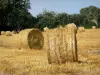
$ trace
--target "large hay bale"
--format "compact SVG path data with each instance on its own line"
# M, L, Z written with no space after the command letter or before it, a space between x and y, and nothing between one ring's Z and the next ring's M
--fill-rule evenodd
M12 36L12 32L10 31L6 31L5 34L7 36Z
M96 29L96 26L92 26L92 29Z
M20 48L24 48L37 49L41 49L43 46L43 41L44 39L42 33L37 29L24 29L26 30L21 30L23 31L19 32L18 37L18 47Z
M1 35L5 35L5 31L1 31Z
M64 37L63 33L64 31L63 30L55 29L54 30L50 30L49 35L49 43L48 41L49 45L49 49L47 51L48 56L48 60L49 64L59 64L66 63L66 48L64 40L63 42Z
M75 24L68 24L66 28L59 28L53 29L48 32L48 38L49 42L48 40L49 46L47 51L48 55L48 60L49 64L60 64L72 61L78 61L77 50L76 34L77 28Z
M85 32L85 28L83 27L78 27L78 32Z
M21 49L21 48L32 49L42 49L43 43L43 36L41 32L37 29L24 29L26 30L22 30L19 34L17 34L7 37L6 35L3 39L3 37L0 37L0 45L6 47L15 47Z

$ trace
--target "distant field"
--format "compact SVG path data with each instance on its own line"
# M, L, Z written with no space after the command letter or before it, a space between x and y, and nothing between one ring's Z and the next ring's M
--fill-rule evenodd
M100 29L92 30L93 29L88 29L84 32L78 33L77 36L78 50L79 62L77 63L78 62L73 63L67 62L66 64L60 65L49 65L47 59L46 51L44 50L28 50L20 49L22 50L14 49L9 49L2 47L0 47L0 75L100 75Z
M78 47L82 49L83 48L89 49L94 48L100 48L100 29L86 29L85 32L78 32L77 35L77 39Z

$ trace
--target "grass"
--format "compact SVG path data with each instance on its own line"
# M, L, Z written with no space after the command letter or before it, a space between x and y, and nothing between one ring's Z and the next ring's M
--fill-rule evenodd
M97 29L91 33L92 30L86 30L86 32L82 32L80 35L79 32L77 36L78 38L78 48L79 62L72 63L68 62L66 64L58 65L49 65L47 59L47 55L45 50L25 50L21 49L23 50L13 49L9 49L2 47L0 47L0 75L100 75L100 44L99 46L100 39L99 41L100 35L99 36L100 29ZM86 40L85 42L83 41ZM87 37L87 41L86 39ZM95 41L97 42L94 42Z

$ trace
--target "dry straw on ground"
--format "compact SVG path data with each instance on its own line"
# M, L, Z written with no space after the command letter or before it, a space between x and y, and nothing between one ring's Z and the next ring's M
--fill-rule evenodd
M18 34L13 35L8 37L6 36L0 36L0 46L9 47L15 47L21 49L21 48L32 49L41 49L43 45L43 36L41 32L37 29L27 29L23 30Z
M85 32L85 28L83 27L78 27L78 32Z
M92 26L92 29L96 29L96 26Z
M92 29L85 29L87 30L83 33L82 34L78 33L76 34L78 34L77 38L79 47L81 48L79 49L78 50L78 54L80 63L71 63L69 62L65 64L59 65L49 65L47 59L47 55L46 51L42 50L38 50L24 51L16 49L9 49L2 47L0 47L0 75L100 75L100 34L99 36L100 32L100 29L99 28L94 30ZM66 33L65 33L66 35L68 34Z
M86 29L85 32L80 34L81 33L77 33L77 37L78 49L86 49L87 50L92 48L96 48L100 47L100 34L99 36L100 32L100 29Z

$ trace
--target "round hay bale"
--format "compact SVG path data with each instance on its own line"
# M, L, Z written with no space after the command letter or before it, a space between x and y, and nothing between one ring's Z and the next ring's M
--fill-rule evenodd
M83 27L78 27L78 31L81 32L85 32L85 28Z
M17 38L18 38L18 46L19 48L23 48L36 49L42 49L43 45L43 43L44 39L42 33L38 30L40 29L26 29L21 31L20 31Z
M60 26L58 27L62 29L63 28L62 25L58 25Z
M17 31L13 30L12 33L13 34L17 34Z
M76 36L77 28L75 24L69 24L65 27L67 28L59 28L53 29L48 32L48 38L49 42L48 40L49 46L47 51L48 59L49 64L60 64L68 62L71 62L78 61L77 49L77 45Z
M65 26L65 27L69 29L69 28L75 30L73 31L77 31L77 28L75 24L73 23L71 23Z
M92 26L92 29L96 29L96 26Z
M48 41L49 45L49 49L47 50L48 60L49 64L59 64L66 63L66 51L65 42L63 41L64 37L63 33L64 31L60 29L61 30L57 29L53 29L52 31L51 29L48 35L49 35L49 43Z
M49 28L47 27L45 27L44 30L45 31L49 30Z
M1 31L1 35L5 35L5 31Z
M12 32L8 31L6 31L5 34L7 36L12 36Z

